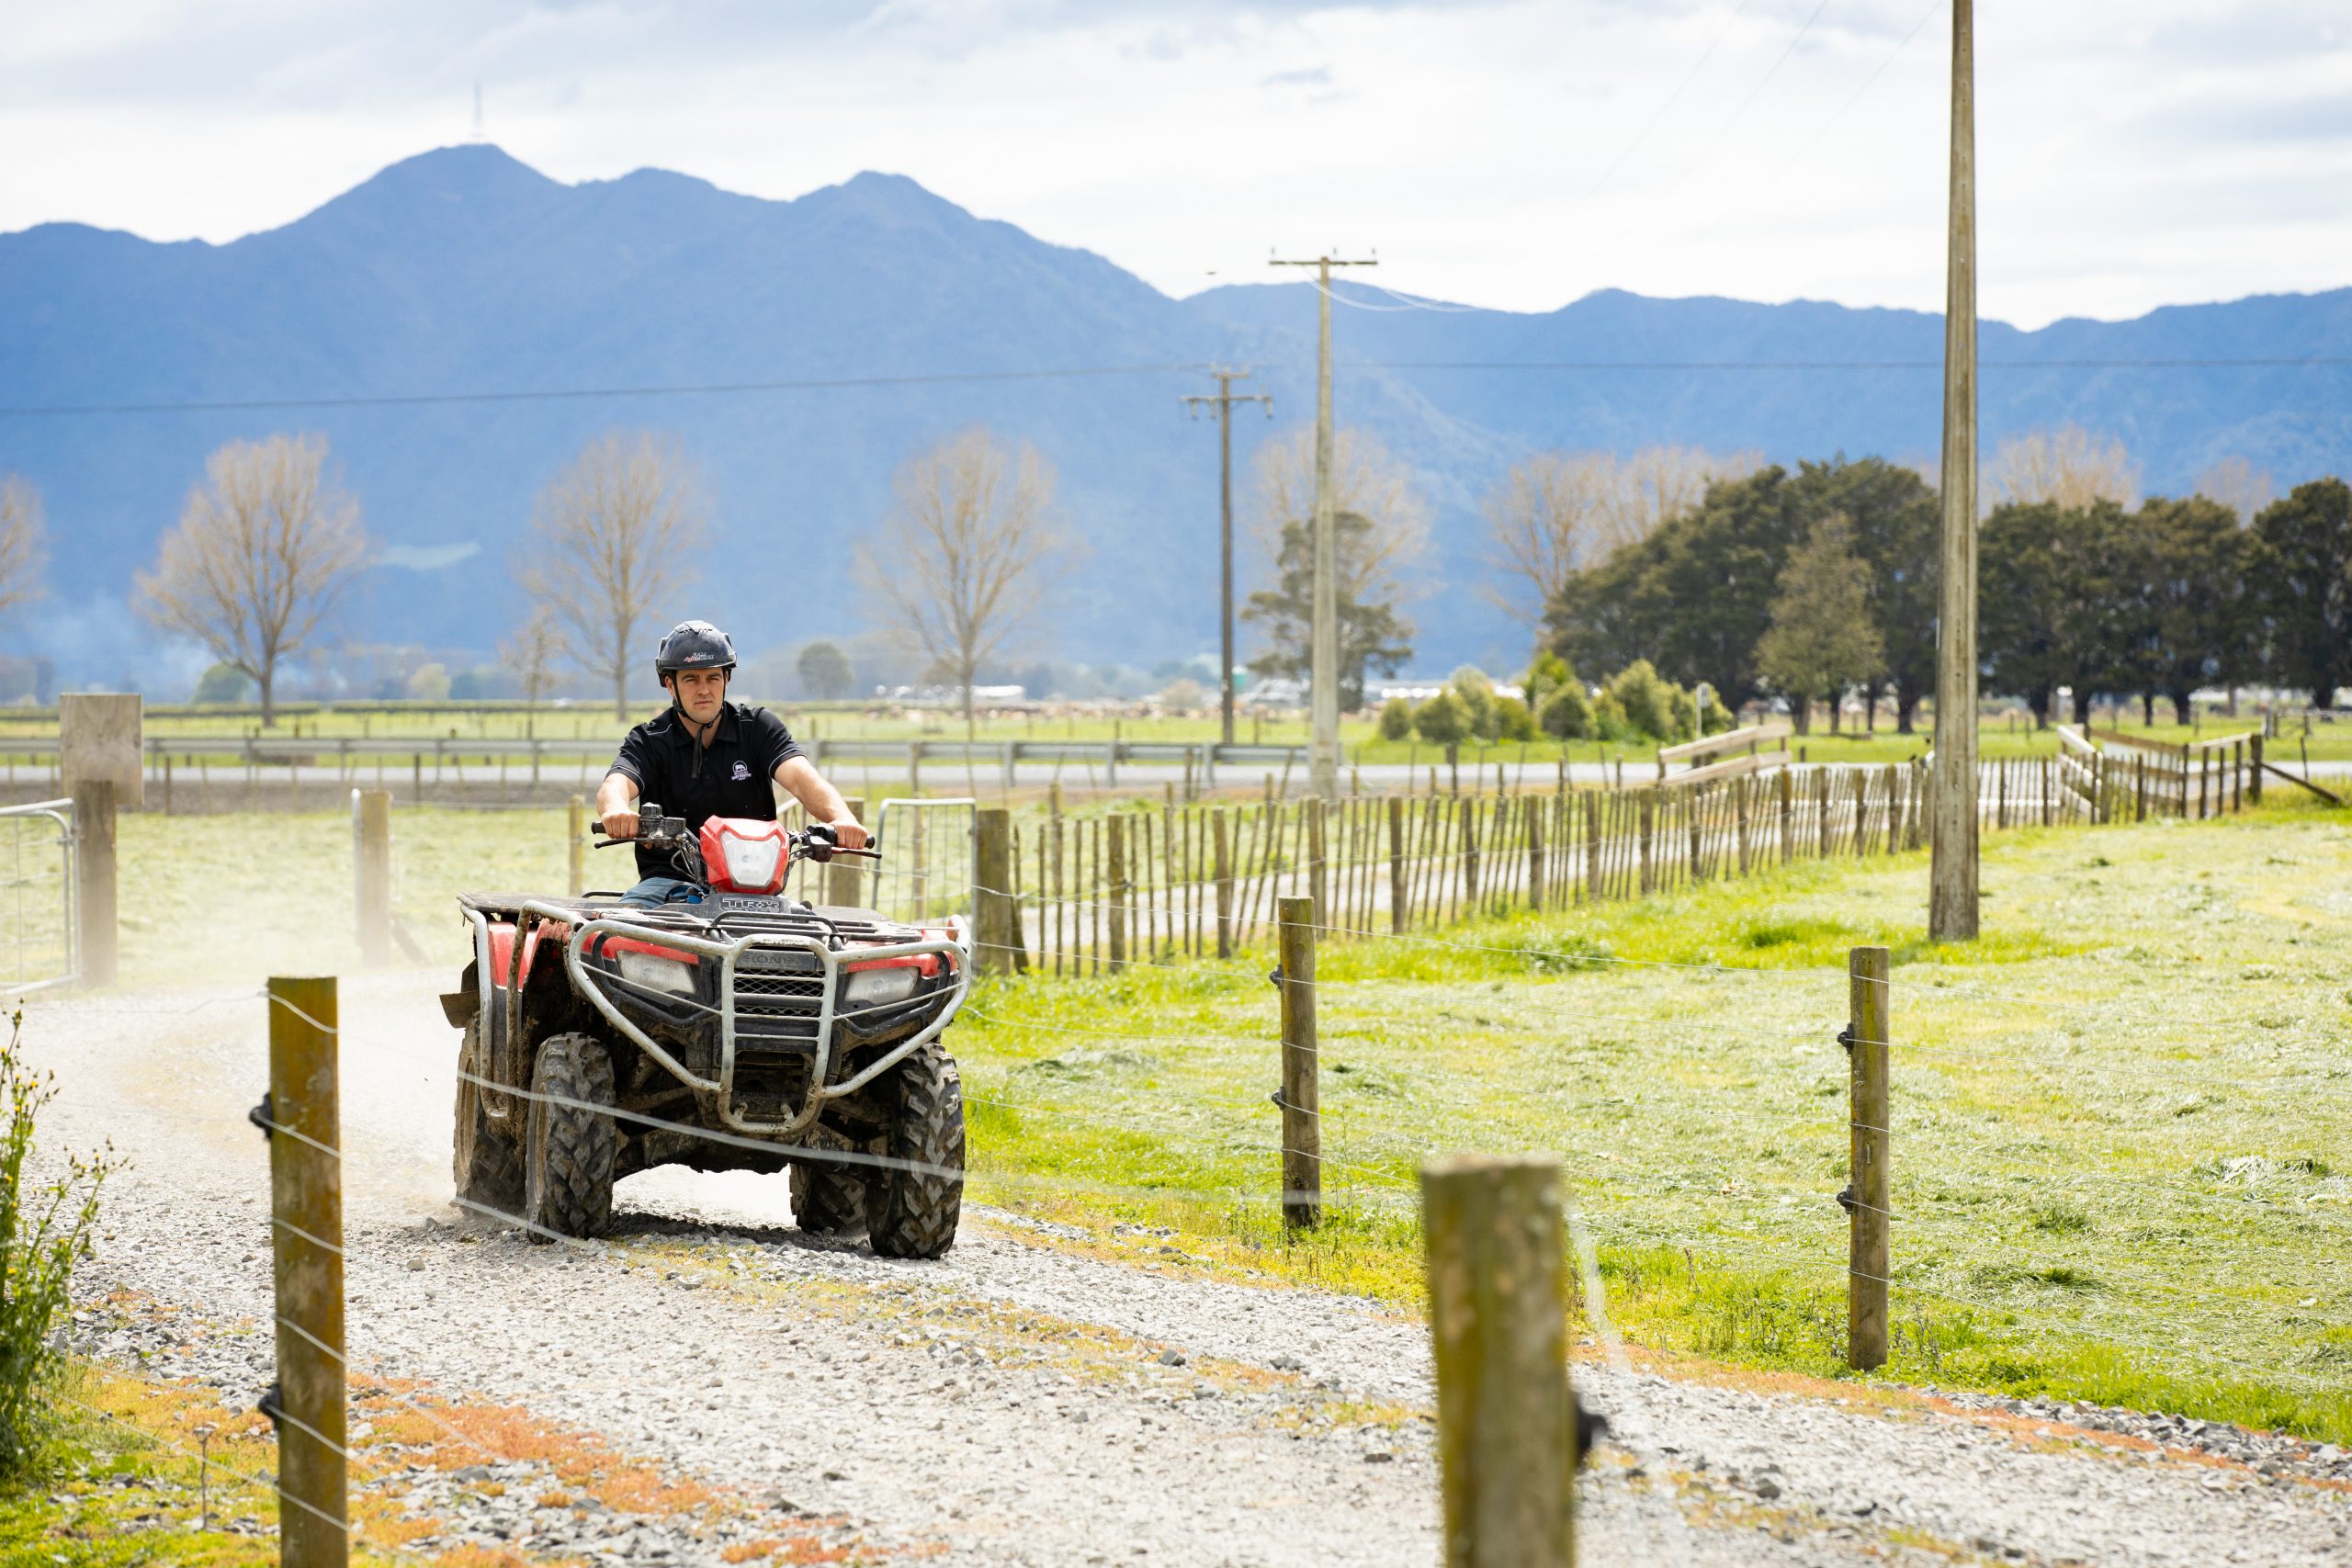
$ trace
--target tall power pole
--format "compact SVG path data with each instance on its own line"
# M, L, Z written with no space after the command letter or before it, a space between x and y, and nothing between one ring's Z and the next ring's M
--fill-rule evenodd
M1327 254L1308 260L1270 260L1270 265L1312 266L1317 268L1318 325L1317 417L1315 455L1316 510L1314 522L1310 669L1311 717L1310 790L1318 798L1335 799L1339 793L1339 639L1337 619L1336 509L1332 488L1333 447L1330 301L1331 267L1377 265L1376 260L1341 260Z
M1232 480L1230 414L1234 403L1263 403L1271 419L1271 396L1233 394L1232 382L1249 377L1250 371L1218 367L1210 371L1219 384L1216 395L1185 395L1182 402L1196 413L1201 405L1215 405L1218 414L1221 462L1221 589L1220 610L1221 643L1221 739L1224 745L1235 744L1235 632Z
M1929 936L1934 941L1973 941L1979 931L1977 728L1977 394L1973 153L1973 0L1952 0L1950 181L1944 405L1940 480L1942 509L1937 676Z

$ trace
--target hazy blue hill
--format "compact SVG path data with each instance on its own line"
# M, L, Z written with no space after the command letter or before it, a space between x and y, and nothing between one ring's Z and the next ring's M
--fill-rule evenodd
M373 571L351 628L365 638L488 649L515 616L508 568L538 488L583 442L614 426L673 431L701 465L718 538L701 592L679 605L733 622L753 648L863 626L845 571L850 543L887 505L892 470L919 446L976 422L1034 442L1056 462L1078 554L1063 614L1038 639L1072 657L1152 661L1214 645L1214 428L1185 417L1179 397L1210 383L1183 370L952 382L921 377L1250 362L1278 402L1272 425L1251 412L1237 427L1239 457L1312 414L1313 291L1304 285L1223 288L1178 302L1100 257L978 218L902 177L872 173L785 203L744 197L662 170L566 186L484 145L409 158L286 227L224 244L164 243L66 223L0 237L0 402L14 407L247 401L306 406L0 417L0 462L40 484L52 517L54 592L30 630L78 678L119 680L153 658L123 597L213 446L284 429L323 433L395 560L469 558ZM1439 509L1438 546L1419 605L1425 666L1516 655L1524 637L1483 600L1477 497L1513 457L1536 446L1632 447L1661 439L1761 450L1781 460L1835 452L1925 455L1937 446L1940 320L1915 312L1598 293L1551 313L1398 309L1396 298L1351 281L1338 316L1340 418L1368 425L1423 471ZM2346 466L2352 433L2341 368L2012 369L1987 364L1987 434L2071 418L2131 440L2154 488L2177 488L2217 456L2243 454L2290 481ZM2250 357L2352 353L2352 291L2165 310L2132 322L2063 321L2033 334L1984 323L1986 361ZM341 404L336 399L900 378L899 384L678 395ZM1927 362L1929 369L1439 368L1440 364L1679 365L1757 361Z

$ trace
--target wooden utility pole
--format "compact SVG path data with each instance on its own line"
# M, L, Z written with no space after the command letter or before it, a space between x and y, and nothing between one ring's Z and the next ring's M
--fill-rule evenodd
M1568 1568L1573 1562L1577 1427L1567 1364L1566 1252L1559 1168L1549 1158L1462 1156L1424 1165L1421 1180L1434 1370L1445 1568Z
M270 1145L278 1377L273 1417L279 1427L280 1561L285 1568L343 1568L348 1558L345 1307L339 1122L337 985L334 978L272 978L268 983L271 1087L265 1109Z
M1376 259L1342 260L1327 254L1308 260L1269 260L1272 265L1315 266L1317 270L1318 314L1317 415L1315 454L1315 502L1310 662L1311 740L1310 747L1310 792L1320 799L1338 797L1339 740L1339 640L1337 620L1336 504L1333 488L1334 443L1331 375L1330 271L1333 266L1376 266Z
M1263 404L1269 420L1272 417L1270 394L1237 395L1231 389L1233 381L1250 377L1251 371L1218 367L1208 372L1219 382L1216 395L1185 395L1182 400L1196 414L1201 405L1214 405L1217 412L1220 439L1221 477L1220 577L1220 706L1222 744L1235 744L1235 619L1232 485L1231 409L1236 402Z
M1973 141L1973 0L1952 0L1950 177L1943 434L1940 476L1942 515L1931 831L1930 940L1940 942L1973 941L1979 931L1977 783L1977 389Z

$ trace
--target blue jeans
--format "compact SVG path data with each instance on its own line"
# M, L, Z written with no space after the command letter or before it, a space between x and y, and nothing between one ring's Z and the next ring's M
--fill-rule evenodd
M651 908L673 903L695 903L701 900L692 883L673 876L649 876L641 880L622 897L621 902L628 905Z

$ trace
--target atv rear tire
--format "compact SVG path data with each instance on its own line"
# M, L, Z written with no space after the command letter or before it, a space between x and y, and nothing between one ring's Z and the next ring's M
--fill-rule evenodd
M829 1162L795 1161L789 1172L790 1202L795 1222L799 1230L814 1235L835 1235L858 1230L865 1223L865 1185L858 1168Z
M876 1256L927 1259L940 1258L953 1245L959 1222L966 1150L963 1102L958 1068L939 1043L933 1041L907 1058L892 1077L897 1108L888 1152L895 1164L881 1168L866 1181L865 1202L869 1239Z
M453 1176L457 1201L472 1213L512 1222L521 1211L525 1187L521 1152L509 1131L513 1122L493 1122L486 1112L483 1091L472 1077L487 1075L487 1061L481 1045L480 1019L467 1025L461 1046L453 1141Z
M616 1099L614 1076L606 1048L592 1035L567 1032L550 1037L539 1046L533 1074L525 1152L524 1221L531 1241L543 1244L562 1237L586 1238L600 1235L609 1227L617 1134L610 1109Z

